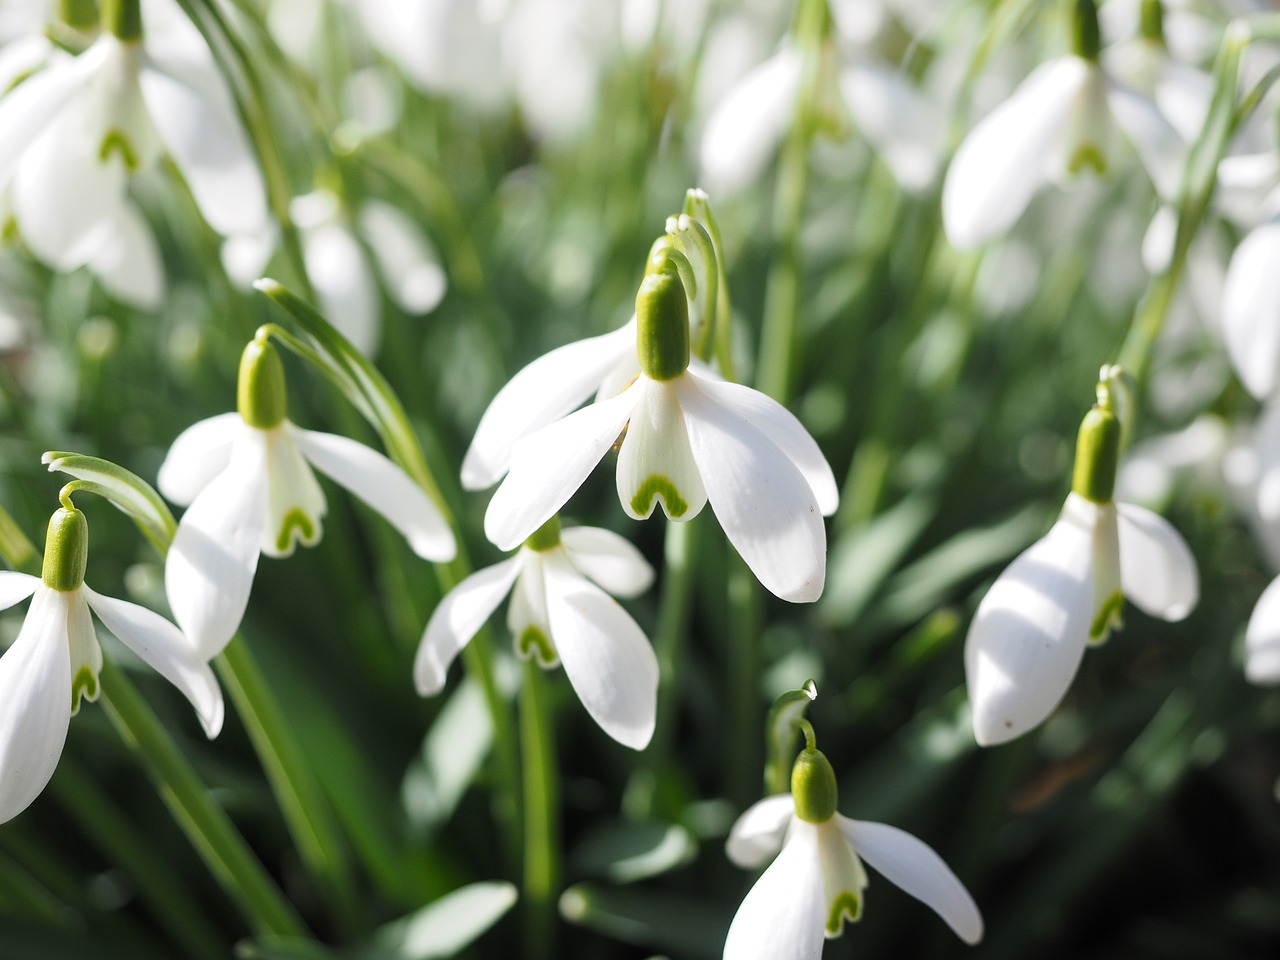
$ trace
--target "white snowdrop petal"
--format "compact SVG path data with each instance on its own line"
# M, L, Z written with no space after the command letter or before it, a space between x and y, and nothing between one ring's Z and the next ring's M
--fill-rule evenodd
M1159 196L1167 202L1173 201L1177 196L1188 147L1177 132L1152 101L1118 84L1109 83L1106 92L1108 104L1117 124L1129 139L1148 173Z
M689 520L698 514L708 501L697 465L692 454L677 392L673 383L654 381L644 377L632 389L636 400L619 454L616 473L616 486L623 509L632 519L648 519L659 504L670 519Z
M509 592L520 569L520 559L518 555L472 574L461 581L439 602L429 619L415 657L414 676L416 689L421 697L436 694L444 687L449 666L464 647L480 629Z
M1270 583L1259 598L1248 622L1245 639L1245 671L1247 679L1252 683L1266 685L1280 683L1280 577Z
M427 493L390 459L359 442L336 435L303 430L290 424L287 429L307 459L317 469L345 488L382 516L403 535L417 555L435 562L447 562L456 556L456 544L453 534L440 510Z
M267 459L267 512L260 545L261 552L270 557L280 558L292 555L298 542L313 547L322 537L322 521L327 512L327 502L310 466L299 448L296 429L286 421L278 427L261 432L266 441Z
M826 569L826 536L821 512L810 485L788 456L760 430L714 399L706 385L687 375L676 381L690 442L712 508L727 537L762 584L776 596L792 602L812 602L822 594Z
M1193 555L1179 532L1162 517L1143 507L1131 504L1117 503L1122 588L1126 597L1147 614L1175 622L1186 617L1198 602L1199 591L1198 573Z
M236 438L246 427L239 413L229 412L199 421L180 433L171 445L158 471L157 482L158 490L170 501L181 506L188 506L205 487L225 469L231 458L232 447Z
M984 929L981 913L964 885L936 852L921 840L901 829L885 824L852 820L837 814L836 819L842 832L856 852L876 870L897 886L935 911L961 939L972 946L982 940Z
M627 539L611 531L595 527L582 526L562 529L561 541L574 565L584 574L609 593L617 597L630 598L640 595L652 585L655 576L654 571L641 552Z
M969 630L965 648L966 677L976 739L980 745L989 746L1015 738L1035 727L1051 713L1067 691L1083 656L1093 616L1094 577L1092 567L1093 547L1092 534L1064 518L1059 520L1046 536L1025 551L999 576L978 607Z
M798 50L787 48L747 73L725 96L709 117L704 130L700 149L701 183L713 194L730 194L741 190L759 177L777 148L790 122L799 89L803 57Z
M937 173L946 123L938 110L907 82L901 70L893 69L873 60L861 59L840 74L840 88L856 126L878 152L900 185L907 190L922 191L932 184Z
M1017 221L1061 154L1064 137L1070 126L1072 110L1089 77L1089 68L1079 57L1069 56L1053 59L1036 69L1007 100L974 127L957 150L945 177L942 199L943 222L950 242L958 249L973 249L1003 233Z
M358 218L358 229L372 250L392 298L401 309L412 315L423 315L435 309L447 290L447 277L432 246L413 219L391 204L377 200L368 200L361 209Z
M748 869L759 867L780 850L795 810L794 798L790 793L774 795L761 800L751 806L734 822L726 843L726 855L737 866Z
M42 582L40 578L13 571L0 571L0 610L6 609L20 602L33 594Z
M614 600L575 571L562 552L546 551L543 556L548 621L552 640L566 674L583 705L602 730L623 745L639 751L648 745L654 731L659 673L657 659L646 635L625 610Z
M494 397L482 417L464 459L461 476L464 488L470 490L484 489L496 483L508 469L513 446L519 439L560 419L587 400L619 360L635 350L635 325L630 323L611 333L571 343L551 351L521 369Z
M178 628L157 613L133 603L99 594L85 584L81 588L90 607L106 628L145 662L181 691L195 709L207 736L211 739L217 736L222 727L224 716L223 696L217 680L209 666L197 653Z
M72 693L67 630L71 602L77 598L73 592L60 592L42 586L36 592L18 637L0 659L0 824L18 815L40 794L52 776L64 746L70 720Z
M208 661L220 653L236 632L246 609L260 553L260 544L267 515L266 441L259 431L246 427L234 446L228 466L200 492L181 519L165 563L165 589L175 620L201 657Z
M839 491L832 469L818 445L800 421L786 408L764 393L739 384L699 377L697 382L702 391L760 431L790 459L808 483L824 516L831 516L838 507Z
M817 831L813 825L797 821L781 852L747 894L732 921L725 944L723 960L816 960L822 953L826 908L819 860Z
M1280 366L1280 271L1274 267L1280 262L1280 221L1271 221L1250 232L1235 250L1228 268L1223 295L1222 319L1223 335L1230 359L1245 387L1257 398L1263 399L1275 392Z
M501 550L515 549L564 505L615 442L629 419L636 396L629 390L622 395L584 408L518 441L513 448L509 473L493 496L485 516L485 535Z
M180 58L159 43L149 43L139 73L139 85L159 138L181 171L204 218L215 231L225 236L258 233L265 227L267 212L263 179L236 112L230 92L210 55Z
M327 223L302 232L303 248L307 273L316 291L324 313L334 326L363 355L370 356L376 351L381 335L381 320L379 296L371 269L364 251L355 237L348 229L336 223Z
M135 205L126 199L107 222L107 234L101 247L88 263L89 268L113 297L147 310L156 310L161 306L165 292L164 266L154 233Z
M514 585L508 609L507 624L517 655L523 658L533 657L539 665L548 670L560 664L559 657L552 638L547 608L547 595L544 571L545 552L522 549L518 555L521 559L521 568Z

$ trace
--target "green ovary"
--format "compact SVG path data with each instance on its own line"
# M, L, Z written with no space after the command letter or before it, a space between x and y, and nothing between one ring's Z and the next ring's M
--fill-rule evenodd
M838 936L842 933L845 922L857 922L861 918L862 904L861 898L855 893L848 891L843 891L836 897L831 906L826 925L826 932L833 937Z
M517 650L520 656L527 658L532 656L541 667L548 668L554 666L558 659L555 649L547 635L541 629L531 624L523 630L516 641Z
M642 516L651 512L656 499L661 498L666 512L673 520L683 516L688 511L688 503L680 496L673 483L664 476L652 474L643 482L631 500L631 507L635 513Z
M314 522L299 508L293 508L286 515L282 523L276 542L277 550L283 553L289 551L291 544L293 531L298 529L300 540L305 544L313 543L317 535Z
M87 666L82 666L73 677L72 702L72 715L77 714L83 698L92 701L97 699L99 687L97 678L93 671Z

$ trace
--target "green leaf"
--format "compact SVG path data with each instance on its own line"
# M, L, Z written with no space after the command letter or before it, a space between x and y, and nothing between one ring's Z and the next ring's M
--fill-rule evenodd
M657 822L640 822L614 821L591 830L571 855L572 866L582 874L604 877L617 883L623 884L660 875L690 862L696 854L697 846L689 831L680 825Z
M339 960L340 955L310 940L269 936L265 936L239 942L235 948L235 957L239 960Z
M720 907L687 894L655 893L638 888L610 889L588 884L578 884L565 891L560 900L560 913L568 922L627 943L668 951L686 960L718 960L722 953L725 935L732 917Z
M805 682L800 689L785 692L777 697L770 709L766 722L766 743L768 756L765 769L765 789L772 794L786 793L789 789L791 768L794 757L793 744L808 705L817 698L816 683L810 679Z
M517 889L511 884L503 882L479 882L457 889L417 912L381 927L367 948L355 951L353 955L358 960L440 960L454 956L486 932L509 911L518 899Z
M112 462L95 457L68 452L48 451L41 458L51 472L63 472L77 479L63 488L68 493L84 491L104 497L133 520L144 534L163 555L167 550L176 530L176 522L163 500L151 486L131 472Z

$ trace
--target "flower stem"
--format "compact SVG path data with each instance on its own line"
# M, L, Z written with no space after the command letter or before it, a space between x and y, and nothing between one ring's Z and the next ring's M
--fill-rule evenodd
M102 698L109 716L122 738L146 761L148 772L160 789L161 796L220 884L235 899L257 933L306 938L308 933L300 917L221 808L212 799L209 792L127 676L108 660L101 670Z
M524 662L520 702L524 787L524 893L526 900L526 954L529 960L548 960L555 956L555 900L559 886L559 798L553 724L546 701L541 667L531 658Z

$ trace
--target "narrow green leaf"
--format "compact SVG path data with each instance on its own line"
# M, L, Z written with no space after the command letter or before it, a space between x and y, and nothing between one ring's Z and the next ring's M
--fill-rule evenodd
M697 846L689 831L680 825L657 822L640 822L614 821L592 829L571 855L571 864L580 874L604 877L616 883L623 884L660 875L690 862L696 854Z

